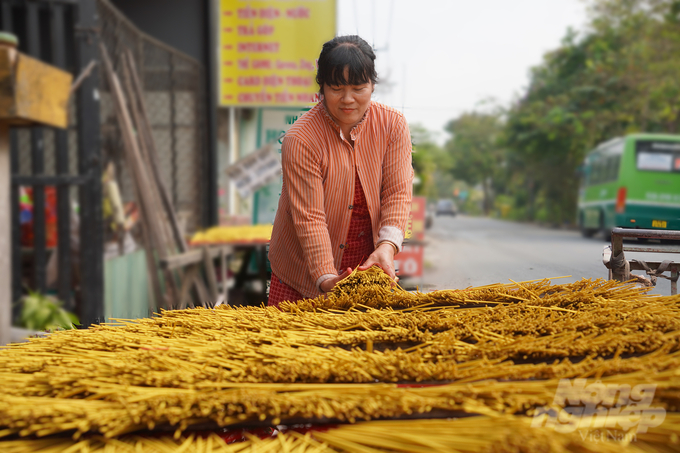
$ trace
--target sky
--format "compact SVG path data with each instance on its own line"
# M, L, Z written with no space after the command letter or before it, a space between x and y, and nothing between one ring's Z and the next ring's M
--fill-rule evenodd
M410 124L421 124L434 133L435 140L441 144L450 136L442 129L448 121L465 112L497 105L506 106L523 93L528 85L530 68L541 63L544 54L557 48L570 27L577 31L583 30L587 21L587 2L583 0L337 0L337 31L339 35L358 34L377 49L376 66L379 78L384 83L376 88L374 99L401 110Z

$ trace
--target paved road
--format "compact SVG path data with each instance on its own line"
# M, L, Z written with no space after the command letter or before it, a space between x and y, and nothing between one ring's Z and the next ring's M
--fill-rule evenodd
M585 239L576 231L553 229L493 219L462 216L455 217L443 216L436 217L433 226L426 232L425 269L423 279L410 279L403 281L407 286L418 285L424 290L462 288L500 282L519 281L567 276L571 277L554 281L574 281L584 278L607 278L607 270L602 263L601 255L605 242L603 238ZM627 253L625 257L657 261L665 259L680 261L680 254ZM670 281L659 279L657 288L653 289L654 294L670 295Z

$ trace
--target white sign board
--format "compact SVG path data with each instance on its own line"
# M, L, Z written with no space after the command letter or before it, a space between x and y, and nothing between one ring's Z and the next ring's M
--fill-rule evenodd
M235 186L241 197L245 198L249 196L259 189L275 181L280 177L282 170L279 156L270 143L243 158L225 170L228 177L234 182Z
M637 156L637 169L640 170L665 171L667 172L672 170L673 160L673 154L659 153L639 152Z
M308 109L294 108L267 108L258 110L258 146L266 144L271 144L280 156L282 143L281 138L285 133ZM282 177L277 180L257 191L254 198L253 223L270 224L274 222L282 187Z

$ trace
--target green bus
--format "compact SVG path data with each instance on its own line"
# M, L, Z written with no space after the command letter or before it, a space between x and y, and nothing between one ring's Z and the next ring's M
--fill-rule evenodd
M654 134L632 134L624 137L616 138L603 143L587 154L583 167L578 203L578 219L580 230L585 237L590 237L600 231L609 239L613 227L680 230L680 135Z

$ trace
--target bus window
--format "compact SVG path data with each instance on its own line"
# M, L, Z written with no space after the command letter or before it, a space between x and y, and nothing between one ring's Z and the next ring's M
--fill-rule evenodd
M639 152L637 156L637 169L640 170L663 171L667 172L672 170L672 154L661 153Z
M587 160L583 167L583 173L582 183L584 187L588 187L592 184L591 179L592 171L592 167L588 161Z
M601 184L605 179L605 174L606 170L605 165L605 160L599 159L594 163L591 181L593 185Z
M593 162L591 167L590 182L591 185L595 185L598 184L600 171L599 170L599 161L594 161L596 162Z
M639 141L636 144L636 166L638 170L668 172L675 170L679 171L678 165L674 162L680 158L680 144L667 142Z
M624 151L625 140L620 139L615 139L600 147L594 152L590 153L586 158L583 171L583 183L584 187L588 187L605 183L610 183L618 180L621 161L621 157Z
M620 164L620 155L616 155L607 157L607 173L606 182L612 182L618 180L618 175Z

